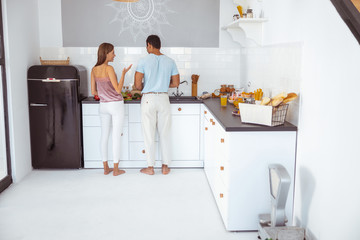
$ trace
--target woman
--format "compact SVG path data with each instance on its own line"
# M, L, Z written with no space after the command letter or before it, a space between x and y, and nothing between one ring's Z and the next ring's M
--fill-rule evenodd
M118 168L120 157L120 143L122 132L124 113L124 101L121 92L124 82L125 74L128 72L132 65L125 69L124 67L119 83L113 67L107 64L113 61L115 56L113 44L107 43L102 43L98 49L98 59L96 64L93 68L91 74L91 90L93 95L98 95L100 99L100 107L99 109L101 121L101 152L105 176L113 170L109 168L108 161L108 141L112 122L113 154L113 160L114 164L113 175L117 176L126 172Z

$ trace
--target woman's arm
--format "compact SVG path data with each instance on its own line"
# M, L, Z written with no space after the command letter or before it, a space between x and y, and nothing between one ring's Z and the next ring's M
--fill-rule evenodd
M125 75L129 70L132 66L132 63L128 68L124 68L122 72L121 78L120 79L118 83L117 81L117 77L114 70L112 66L107 66L106 70L112 84L115 90L120 94L121 94L121 92L124 82Z
M91 74L91 91L92 95L98 95L97 90L96 84L93 71L92 69Z

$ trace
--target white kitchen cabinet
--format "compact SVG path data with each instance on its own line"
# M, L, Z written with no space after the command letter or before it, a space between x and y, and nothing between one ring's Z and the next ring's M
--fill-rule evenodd
M204 124L204 169L226 229L230 231L246 231L257 230L258 218L258 214L270 212L270 204L268 170L268 165L275 163L282 164L290 174L292 181L286 206L286 214L290 224L292 219L295 161L296 139L296 131L248 131L226 132L222 126L205 107L202 113Z
M182 161L193 162L192 166L203 167L203 163L200 159L200 104L172 104L171 107L172 114L171 137L171 143L172 161L176 163L178 161ZM180 127L182 126L186 126L186 128Z
M199 151L200 141L200 104L171 104L172 123L171 130L171 145L166 147L171 147L171 154L172 161L170 167L202 167L204 162L199 159L200 149ZM129 107L129 132L130 160L145 160L145 154L139 154L143 152L143 140L141 124L141 115L140 104L131 104ZM161 146L160 146L158 133L156 133L156 140L157 148L155 159L156 157L156 165L161 166Z

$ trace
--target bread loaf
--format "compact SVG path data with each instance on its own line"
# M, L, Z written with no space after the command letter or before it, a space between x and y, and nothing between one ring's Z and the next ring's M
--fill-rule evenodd
M284 98L283 103L287 103L291 101L292 101L297 98L297 94L295 93L289 93L285 99Z
M260 105L268 105L266 104L270 103L271 99L267 97L264 97L261 102Z

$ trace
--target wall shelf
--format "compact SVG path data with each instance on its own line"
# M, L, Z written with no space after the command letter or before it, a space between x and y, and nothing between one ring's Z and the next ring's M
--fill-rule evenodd
M254 41L257 45L262 45L263 43L263 24L269 20L265 18L241 18L227 25L222 27L222 29L228 31L232 37L234 41L238 42L239 43L243 46L245 47L249 45L249 43L248 39L250 39ZM245 38L244 36L245 33Z

